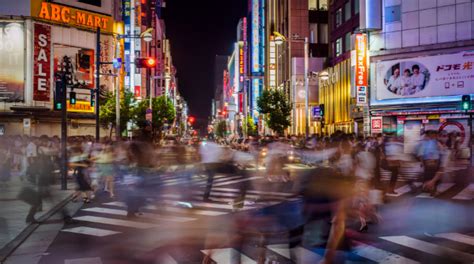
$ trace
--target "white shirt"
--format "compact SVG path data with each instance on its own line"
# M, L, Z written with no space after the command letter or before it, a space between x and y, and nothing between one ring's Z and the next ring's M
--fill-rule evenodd
M387 86L388 89L394 93L398 93L402 85L400 76L396 77L393 75L392 75L389 80Z
M27 145L26 150L26 157L36 157L37 155L37 146L32 142L31 142Z
M420 91L423 89L425 77L423 73L422 75L421 73L417 75L415 74L413 74L411 78L412 78L412 83L418 93Z
M216 163L220 162L222 157L224 153L222 147L217 144L213 142L204 142L200 145L199 149L199 153L201 157L201 162L204 163Z

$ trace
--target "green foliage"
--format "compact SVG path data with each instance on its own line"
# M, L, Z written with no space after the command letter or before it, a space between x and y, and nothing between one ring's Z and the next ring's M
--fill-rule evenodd
M103 100L101 99L100 111L99 115L101 127L107 128L111 125L116 128L116 97L113 93L109 92L104 95ZM134 96L131 92L125 91L121 98L120 105L120 124L121 132L126 131L126 125L132 118L133 107L134 101Z
M257 101L257 103L260 113L265 114L265 120L269 128L281 136L283 134L285 129L291 125L290 114L291 116L292 106L283 90L279 89L267 89L262 92L262 94Z
M257 127L253 118L249 115L245 120L244 125L243 123L243 128L247 135L250 136L256 136L257 134Z
M217 137L221 137L221 138L225 137L227 130L227 126L226 121L222 120L221 122L220 120L216 126L215 133Z
M152 111L153 135L157 132L161 133L162 130L165 123L172 124L175 118L176 114L175 109L173 103L170 99L165 96L160 96L152 99ZM147 98L138 103L133 112L133 119L135 123L139 128L143 129L147 129L146 115L146 111L149 107L149 99Z

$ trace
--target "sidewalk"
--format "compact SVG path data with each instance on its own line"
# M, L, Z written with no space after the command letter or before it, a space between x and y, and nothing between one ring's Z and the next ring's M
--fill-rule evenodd
M23 181L15 174L14 174L9 182L7 182L6 186L0 186L0 252L2 252L5 247L22 233L26 229L31 225L25 222L30 206L26 203L16 198L18 194L27 183ZM41 212L37 213L35 217L38 219L47 214L54 207L69 197L73 193L74 185L72 182L68 182L68 186L69 190L64 191L60 190L60 185L51 186L54 193L54 202L49 201L45 201Z

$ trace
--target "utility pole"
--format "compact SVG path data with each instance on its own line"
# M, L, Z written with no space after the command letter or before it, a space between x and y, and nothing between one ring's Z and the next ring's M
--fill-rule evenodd
M64 72L57 75L56 85L56 89L60 89L61 93L61 106L62 104L61 113L61 190L67 190L67 180L68 168L67 145L67 94L66 77ZM64 64L63 66L63 72L64 70Z
M101 51L100 44L100 37L101 31L99 26L97 29L97 34L96 38L97 42L96 49L96 59L95 63L96 71L96 107L95 111L96 111L95 117L96 125L96 142L100 142L100 123L99 125L100 120L99 118L100 102L99 98L100 94L100 64L101 66L100 59L100 55Z
M309 104L309 80L308 76L309 72L309 46L308 37L304 37L304 73L305 93L305 119L306 117L305 126L305 132L306 140L309 136L309 125L310 121Z

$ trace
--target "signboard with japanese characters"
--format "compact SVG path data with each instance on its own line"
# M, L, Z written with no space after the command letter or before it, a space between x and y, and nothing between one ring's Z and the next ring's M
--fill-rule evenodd
M377 100L408 98L414 98L474 94L474 86L470 84L474 83L474 51L466 51L457 53L451 54L413 58L400 60L384 61L376 63L376 96Z
M355 75L356 97L356 106L363 106L367 105L367 101L368 96L367 92L368 80L368 71L367 54L368 50L367 43L367 35L360 33L355 35L355 58L356 62L355 67Z
M371 133L374 134L378 134L383 132L383 117L372 117L371 120Z

